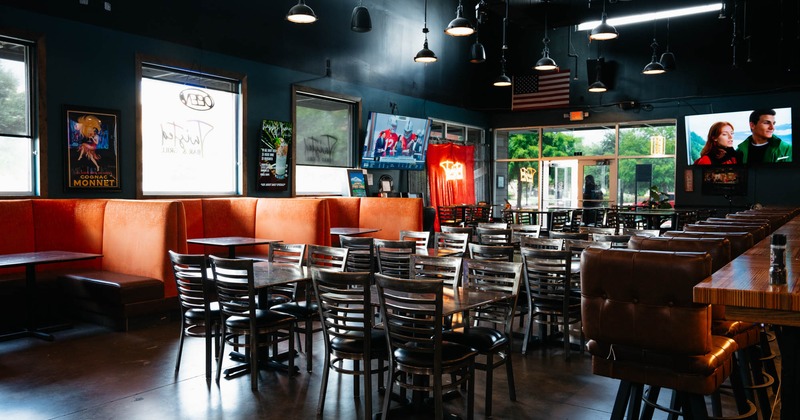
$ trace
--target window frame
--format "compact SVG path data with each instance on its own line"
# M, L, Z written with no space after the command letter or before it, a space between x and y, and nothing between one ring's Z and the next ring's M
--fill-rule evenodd
M291 169L294 178L291 183L291 197L337 196L343 194L343 189L348 188L347 181L346 170L360 167L359 154L363 141L361 129L362 125L362 98L296 84L292 86L291 99L292 139L291 146L292 150ZM298 165L298 138L297 117L298 96L313 97L340 103L345 103L351 106L351 114L349 120L351 137L349 141L350 149L349 166L315 165ZM306 168L312 168L316 171L324 170L329 167L331 174L342 180L343 188L338 194L328 191L304 191L298 192L298 178L300 174L300 170Z
M10 135L9 137L27 138L31 143L31 153L30 190L22 193L15 191L0 191L0 198L14 198L47 197L48 193L49 171L44 170L48 165L46 117L47 113L45 91L46 93L46 68L44 61L46 54L46 44L45 37L41 34L9 29L4 29L0 36L5 41L24 45L26 49L27 60L26 69L27 87L28 95L26 109L28 124L27 133L23 135Z
M248 160L247 125L247 75L220 69L204 67L142 54L136 54L136 96L137 100L136 109L136 155L137 159L136 168L136 198L155 198L178 197L184 198L222 196L241 196L246 195L247 189ZM182 194L178 192L170 192L162 194L146 194L143 190L143 157L142 152L143 138L142 115L142 97L141 93L143 74L143 68L147 65L175 69L175 71L190 73L211 78L227 79L238 83L239 88L237 104L237 136L235 172L235 192L228 194L200 194L193 192Z

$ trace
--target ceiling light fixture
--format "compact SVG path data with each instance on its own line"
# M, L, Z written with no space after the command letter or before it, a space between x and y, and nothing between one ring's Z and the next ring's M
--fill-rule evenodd
M472 44L470 51L470 56L469 63L483 63L486 59L486 52L484 46L480 43L476 31L476 39L474 44Z
M317 19L316 15L310 7L305 4L305 0L299 0L297 5L293 6L289 11L285 18L291 22L301 24L307 24L314 23Z
M605 22L609 25L620 26L628 24L632 24L657 20L686 16L703 13L712 12L719 12L722 8L722 3L715 3L708 5L669 10L658 12L647 13L609 19ZM591 30L593 33L595 28L603 23L603 20L599 21L591 21L582 23L578 25L577 30L582 31Z
M436 62L438 59L433 51L429 49L429 47L427 35L429 31L427 27L427 0L425 0L424 5L424 24L423 33L425 38L423 48L418 52L414 58L415 62L429 63Z
M507 49L506 34L508 15L509 6L508 5L509 1L507 0L505 2L505 16L503 20L503 25L502 40L503 44L501 50L501 58L500 62L501 66L501 74L494 80L493 85L496 87L506 87L511 86L512 83L510 78L506 74L506 59L505 57Z
M550 71L558 69L558 66L554 60L550 57L548 43L549 45L550 40L547 34L548 27L547 24L547 13L545 13L545 17L544 21L545 27L544 37L542 41L544 45L542 53L542 57L535 64L534 69L540 71Z
M459 4L456 11L456 16L448 25L444 32L449 35L458 37L471 35L475 33L475 29L470 21L463 17L463 8L461 0L459 0Z
M676 62L675 57L673 53L669 51L669 33L670 23L668 18L667 23L667 40L665 52L661 56L659 61L666 71L672 71L676 69Z
M602 69L604 63L604 59L602 57L598 57L596 61L595 71L596 73L595 82L589 85L588 91L594 93L602 93L608 90L606 85L601 81L601 77Z
M368 9L363 5L363 1L360 1L358 6L353 9L351 20L351 29L352 31L361 33L368 32L372 29L372 24L370 15Z
M604 0L603 3L603 9L600 23L592 28L589 36L590 40L598 40L600 41L616 39L619 35L615 27L607 22L606 5L606 1Z
M652 55L651 62L646 65L642 71L643 74L648 75L653 75L662 74L666 71L664 67L658 60L657 55L657 51L658 45L656 39L656 24L654 21L654 30L653 39L651 45L652 51Z

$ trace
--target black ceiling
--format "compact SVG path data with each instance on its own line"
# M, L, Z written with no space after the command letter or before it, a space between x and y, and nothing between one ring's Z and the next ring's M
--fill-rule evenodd
M88 0L88 5L81 5L79 0L0 0L2 4L172 42L319 75L325 75L327 61L331 63L331 76L335 79L408 95L476 109L484 108L493 109L495 105L485 105L488 81L499 72L498 59L505 2L496 0L487 0L487 22L480 27L481 40L487 47L491 59L482 65L470 65L466 62L470 45L475 38L455 39L441 33L454 15L458 0L428 0L428 19L430 45L440 58L438 63L423 65L413 62L412 57L422 46L423 0L362 0L372 16L373 30L367 33L356 33L349 30L351 12L360 0L305 0L320 19L312 25L297 25L285 21L285 13L297 0ZM509 36L515 37L509 42L518 55L535 55L541 51L545 14L554 40L551 49L556 50L556 38L569 33L579 39L571 41L586 52L590 51L585 36L565 29L582 21L599 19L603 5L602 0L509 0ZM655 10L708 4L714 0L608 0L605 6L610 17ZM728 49L730 25L720 26L715 16L706 16L702 27L688 35L699 37L706 29L716 33L713 41ZM630 36L643 43L646 54L651 25ZM474 20L476 0L464 0L465 15ZM776 5L784 6L784 0L759 0L751 3L771 4L769 15L774 17ZM735 3L748 4L745 0L727 0L731 7ZM670 36L675 39L688 36L677 33ZM703 48L701 43L683 48ZM110 11L104 10L105 3L110 4Z

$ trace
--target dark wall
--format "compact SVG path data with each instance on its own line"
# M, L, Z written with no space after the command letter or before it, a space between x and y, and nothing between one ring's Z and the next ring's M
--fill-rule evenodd
M267 195L254 190L258 155L257 150L260 125L263 119L291 121L291 85L296 84L362 98L363 116L358 142L362 141L369 111L390 112L389 102L396 102L398 114L443 119L487 128L488 119L485 114L347 82L324 76L324 63L319 74L305 73L230 56L81 23L0 6L0 30L42 35L46 45L46 86L42 86L46 94L46 114L42 120L46 122L48 163L42 170L48 174L47 195L54 198L74 196L87 197L109 196L123 198L136 197L136 91L136 55L140 54L184 63L189 68L217 69L246 75L248 88L246 124L247 196ZM122 192L118 193L66 193L64 187L65 128L62 119L62 107L67 104L119 110L121 114L120 129L120 159Z

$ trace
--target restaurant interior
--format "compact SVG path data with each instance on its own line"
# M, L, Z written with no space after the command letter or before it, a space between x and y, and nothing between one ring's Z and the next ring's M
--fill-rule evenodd
M0 418L268 418L283 414L305 418L427 418L567 419L707 417L800 419L800 402L788 397L799 389L800 291L793 269L800 268L800 192L791 145L800 78L800 3L783 0L468 0L358 1L68 0L60 1L0 0L0 163ZM778 160L707 166L698 164L711 122L727 121L735 144L751 145L752 110L773 109L773 132L788 148Z

